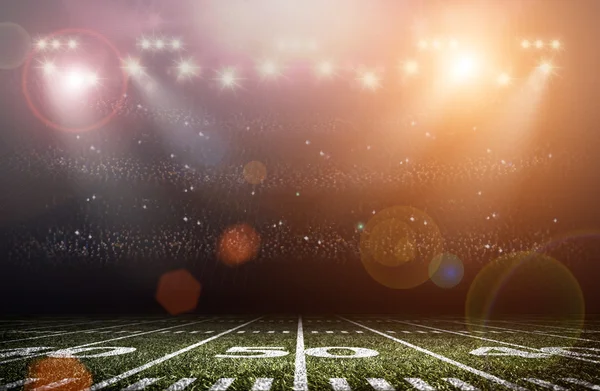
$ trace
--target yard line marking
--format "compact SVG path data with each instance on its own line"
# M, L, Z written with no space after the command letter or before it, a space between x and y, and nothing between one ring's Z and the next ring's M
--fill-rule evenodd
M166 391L181 391L185 389L186 388L196 380L196 378L183 378L178 381L174 383L165 390Z
M331 331L326 331L327 334L332 334L335 332Z
M255 382L252 387L251 391L270 391L274 379L272 378L257 378Z
M49 384L40 386L33 389L32 391L43 391L50 390L56 388L58 388L77 380L77 378L66 378L59 381L56 381Z
M180 379L176 382L170 385L165 391L182 391L186 388L191 384L196 381L196 377L185 377L182 379Z
M235 379L233 378L221 378L208 390L211 391L226 391L231 385L233 383Z
M273 331L269 331L266 333L270 333L271 334L275 332Z
M170 331L164 331L162 332L161 333L161 334L170 333Z
M561 380L584 387L585 387L592 390L600 390L600 385L596 385L592 383L580 379L574 378L562 378Z
M37 378L27 378L22 380L21 380L5 384L5 385L0 386L0 391L3 391L23 386L29 384L38 380Z
M179 350L166 355L160 358L156 359L136 368L132 369L112 378L105 380L94 385L89 388L89 391L95 391L107 387L124 379L134 375L154 366L162 363L170 359L194 349L220 337L230 333L248 325L261 318L255 318L255 319L227 330Z
M297 338L296 348L295 363L294 381L293 390L296 391L308 391L308 384L307 377L306 362L304 348L304 334L303 329L302 318L300 315L298 319Z
M538 352L544 352L539 349L521 345L483 337L467 334L463 332L459 331L455 331L417 324L395 320L393 320L394 322L411 325L417 327L425 328L435 330L446 333L464 336L465 337L482 340L495 343L526 349L532 350ZM560 356L577 360L582 361L594 363L600 363L600 361L585 358L567 354L553 353Z
M411 334L413 332L404 330L403 329L402 333L409 334Z
M311 331L312 334L317 334L320 332L318 331Z
M523 380L527 381L538 386L556 391L567 391L567 389L561 386L552 383L547 381L542 380L535 378L524 378Z
M395 334L395 331L387 330L386 332L391 334Z
M213 330L212 330L208 331L206 331L205 334L215 333L214 332Z
M444 378L442 379L449 383L456 388L457 388L462 391L480 391L479 389L475 387L468 383L456 378Z
M348 334L348 331L341 331L342 334Z
M357 330L356 333L360 333L361 334L365 332L358 330Z
M289 334L290 332L291 331L286 330L281 333L285 334Z
M565 330L574 332L578 332L583 331L574 328L570 328L564 327L545 325L541 324L536 324L518 321L513 321L515 322L507 321L497 320L494 322L506 323L514 325L525 325L537 327L553 328L554 329Z
M239 331L236 333L240 334L244 334L246 332L243 330Z
M199 332L200 331L197 330L190 332L190 334L195 334Z
M345 378L330 378L329 381L334 391L352 391L352 390L349 384Z
M254 334L260 333L260 331L258 330L253 331Z
M143 390L147 387L153 384L159 380L159 378L145 378L127 387L122 389L121 391L138 391Z
M187 331L180 331L182 330L174 332L174 334L178 334L186 332Z
M42 327L35 327L27 329L19 330L22 332L28 332L41 330L51 328L57 328L75 326L90 324L115 322L118 320L100 320L96 321L91 321L78 323L68 324L53 325Z
M423 380L419 378L404 378L404 380L408 382L410 384L416 389L420 391L436 391L436 389Z
M114 328L119 327L125 327L133 325L152 323L159 322L157 321L144 321L146 322L141 322L123 325L117 325L104 327L88 330L70 331L62 333L42 335L43 336L27 337L29 338L16 339L0 341L0 343L7 343L27 340L38 339L57 336L68 335L80 333L83 333L87 331L95 331Z
M395 391L395 388L389 384L386 380L379 378L366 378L367 381L375 391Z
M399 343L445 362L472 373L514 390L523 391L528 391L525 388L505 380L483 371L474 368L451 359L428 350L400 339L391 336L384 333L348 319L341 317L340 318L356 325L370 331Z
M600 343L600 340L594 340L582 338L569 337L563 335L551 334L543 332L536 332L524 330L507 328L500 327L487 325L479 325L466 322L452 321L447 321L449 322L468 325L477 327L481 327L498 329L508 331L538 335L550 336L552 337L568 339L580 341L592 342L596 343Z
M71 347L64 349L73 349L92 346L105 343L139 336L158 332L166 329L164 328L160 329L152 330L135 334L131 334L126 336L117 337L106 340L99 341ZM43 356L49 353L47 352L43 353L21 357L14 358L2 361L0 361L0 364L3 364L15 361L23 360L35 357ZM188 325L194 324L203 323L212 319L210 318L204 320L178 325L167 327L167 329L171 329L179 327L190 326Z

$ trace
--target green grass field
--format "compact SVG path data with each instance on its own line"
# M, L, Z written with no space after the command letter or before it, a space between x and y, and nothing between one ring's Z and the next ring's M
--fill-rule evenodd
M517 390L600 390L600 321L588 320L582 329L574 324L543 318L523 318L489 322L484 326L456 318L408 319L397 316L347 316L214 316L186 316L174 318L117 318L113 319L55 318L0 321L0 390L26 388L31 390L76 389L77 378L31 378L30 368L48 357L76 357L92 376L92 389L143 390L474 390L508 389Z

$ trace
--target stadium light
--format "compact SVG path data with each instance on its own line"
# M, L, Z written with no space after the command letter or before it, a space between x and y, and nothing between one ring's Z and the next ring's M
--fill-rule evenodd
M173 50L180 50L183 48L183 44L181 40L179 39L173 39L170 45Z
M435 50L440 50L442 45L440 41L436 39L436 40L433 41L432 45Z
M176 67L177 71L177 79L189 78L187 79L197 76L200 68L194 63L192 59L188 59L186 60L181 60L177 63Z
M531 44L528 40L523 40L521 43L521 47L525 49L526 49L530 48Z
M130 76L135 77L143 75L144 71L144 69L138 60L131 57L123 61L123 67L122 67Z
M541 40L536 40L535 43L535 47L538 49L542 49L544 45L544 42Z
M151 49L152 45L152 43L149 39L145 38L142 38L139 43L139 45L142 49L143 50L147 50Z
M70 39L67 44L67 47L72 50L74 50L78 48L79 44L76 39Z
M452 65L451 70L451 75L455 81L464 81L472 78L476 76L478 72L478 62L474 56L467 54L463 54L455 59Z
M239 85L237 82L239 80L237 76L234 68L229 67L225 69L218 73L217 79L221 85L222 88L227 88L232 89Z
M510 84L511 80L510 76L506 73L502 73L498 76L497 81L500 86L505 86L509 84Z
M413 75L417 73L419 68L417 62L413 60L409 60L411 61L407 61L404 65L404 69L405 73L409 75Z
M45 76L50 76L55 74L57 70L57 68L53 61L46 61L42 63L41 68Z
M60 49L61 45L61 43L58 39L54 39L51 43L51 45L52 49L56 50Z
M545 61L541 63L538 68L543 74L548 75L552 73L553 69L552 63Z
M44 50L47 49L48 45L48 42L44 39L39 39L35 44L36 48L40 50Z
M364 88L368 89L373 90L377 89L380 85L380 79L374 72L368 71L364 73L359 77L359 81L360 81Z
M334 72L334 68L333 64L329 61L322 61L317 65L317 69L316 70L318 75L322 77L330 77L332 76Z
M557 50L561 48L561 44L560 41L556 40L553 40L551 43L551 47L555 50Z
M154 43L154 47L158 50L160 50L164 49L165 45L165 44L164 40L160 39L156 39Z
M65 74L64 78L65 86L71 91L78 91L82 89L82 88L86 86L86 76L83 71L77 69L73 69Z
M426 50L428 47L429 46L427 41L425 40L420 40L418 43L418 48L421 50Z
M271 60L266 60L259 65L258 69L260 73L263 78L273 78L279 75L280 73L280 69L277 63Z

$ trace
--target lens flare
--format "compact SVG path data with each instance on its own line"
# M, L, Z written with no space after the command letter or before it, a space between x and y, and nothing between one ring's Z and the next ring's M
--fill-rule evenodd
M259 234L249 224L238 224L229 227L222 233L218 241L217 250L217 256L223 263L229 266L239 266L255 258L259 252L261 241Z
M439 254L434 257L429 265L429 275L432 282L439 287L447 289L452 288L457 285L462 281L464 274L464 267L462 261L456 255L448 253L442 253L444 254Z
M23 389L27 391L53 389L68 391L77 391L89 388L93 383L93 379L91 374L85 366L77 358L71 357L47 357L33 362L28 369L28 378L37 379L35 382L27 383Z
M265 180L267 175L267 171L266 166L262 163L258 161L251 161L244 166L243 174L245 181L251 184L256 185L261 183Z
M420 285L429 279L431 261L437 255L442 253L443 241L439 230L431 217L419 210L411 207L392 207L381 211L373 216L361 232L360 247L361 260L365 269L373 279L385 286L396 289L409 289ZM431 271L435 271L437 263Z
M185 269L173 270L162 275L159 280L155 296L158 303L171 315L177 315L192 311L197 307L201 291L201 284Z
M417 73L419 68L418 64L416 61L412 60L405 62L404 66L404 70L407 75L413 75Z
M552 257L535 252L518 252L503 256L491 262L483 268L472 282L467 297L465 311L470 323L484 323L490 320L502 317L506 314L524 314L540 316L548 316L582 326L585 310L583 294L578 282L569 269L560 262Z

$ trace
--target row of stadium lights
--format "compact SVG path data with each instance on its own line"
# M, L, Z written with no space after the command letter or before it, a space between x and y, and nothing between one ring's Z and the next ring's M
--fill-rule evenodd
M176 67L178 79L189 79L199 76L200 68L190 59L177 62ZM281 67L275 61L267 60L258 65L257 69L263 79L271 79L282 75ZM235 87L240 79L234 67L229 67L217 72L217 78L221 83L223 87ZM381 86L381 78L376 71L364 71L359 74L357 79L364 87L373 90ZM145 69L137 59L129 58L123 62L123 68L131 77L142 77L145 73ZM335 68L334 64L328 61L322 61L314 68L317 75L324 78L334 76L335 72ZM470 58L459 59L455 65L454 73L460 73L469 74L474 66ZM403 69L406 75L411 76L417 74L419 70L419 64L415 61L408 61L404 64ZM503 72L497 76L497 83L501 86L505 86L510 84L512 79L508 73ZM554 68L550 62L543 62L537 67L543 74L551 74Z
M458 49L459 45L457 40L453 39L446 41L439 40L435 39L430 41L426 40L421 40L417 43L417 47L421 50L426 50L430 49L439 50L446 48L453 49ZM559 50L563 46L559 40L555 39L549 42L539 39L532 41L526 39L521 42L521 47L525 49L533 48L542 50L541 49L549 47L554 50Z
M65 40L61 40L57 38L48 39L42 38L36 41L34 46L37 50L41 51L45 51L49 50L54 51L65 49L72 50L76 50L80 45L78 40L74 38L68 38Z

